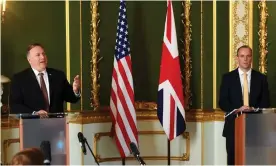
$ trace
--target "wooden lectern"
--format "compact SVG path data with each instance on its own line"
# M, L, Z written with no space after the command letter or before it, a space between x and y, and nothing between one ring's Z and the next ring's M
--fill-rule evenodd
M243 114L236 118L235 123L235 165L276 165L276 113L268 113L266 114Z

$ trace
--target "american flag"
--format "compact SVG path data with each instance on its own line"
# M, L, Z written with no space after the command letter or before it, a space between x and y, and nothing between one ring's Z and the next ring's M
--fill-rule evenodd
M124 158L130 154L129 146L132 141L137 145L138 139L137 125L136 118L136 114L134 106L134 93L132 73L132 67L130 51L130 45L128 37L128 28L126 12L126 2L121 0L120 2L118 23L117 24L117 32L115 50L114 64L112 76L112 81L111 96L110 101L111 115L113 122L115 133L115 138L116 144L122 158Z
M169 0L167 3L167 13L166 18L164 35L162 47L162 57L161 62L159 83L158 92L158 103L157 114L160 121L169 140L173 140L176 137L184 132L186 128L185 118L184 101L183 91L182 84L180 67L176 33L174 15L173 11L172 2Z

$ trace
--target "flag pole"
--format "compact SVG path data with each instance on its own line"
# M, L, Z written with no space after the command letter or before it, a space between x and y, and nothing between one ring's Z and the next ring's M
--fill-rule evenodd
M168 149L167 147L168 151L168 156L167 154L168 160L168 165L170 165L170 157L171 159L170 152L170 140L168 138Z
M125 158L122 158L122 165L125 165Z

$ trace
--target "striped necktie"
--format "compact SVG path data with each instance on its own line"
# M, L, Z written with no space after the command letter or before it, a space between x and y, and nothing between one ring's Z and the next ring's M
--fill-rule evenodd
M45 82L43 76L45 74L42 73L37 74L40 76L40 80L41 88L43 95L46 106L45 111L47 111L48 113L49 109L49 105L48 92L47 91Z

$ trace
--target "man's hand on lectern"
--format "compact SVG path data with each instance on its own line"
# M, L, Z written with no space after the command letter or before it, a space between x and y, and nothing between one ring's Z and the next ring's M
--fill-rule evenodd
M48 113L44 110L40 110L34 113L37 115L40 115L40 118L48 118Z
M252 110L252 108L248 106L244 106L240 107L239 109L237 109L235 113L244 112L251 112Z

